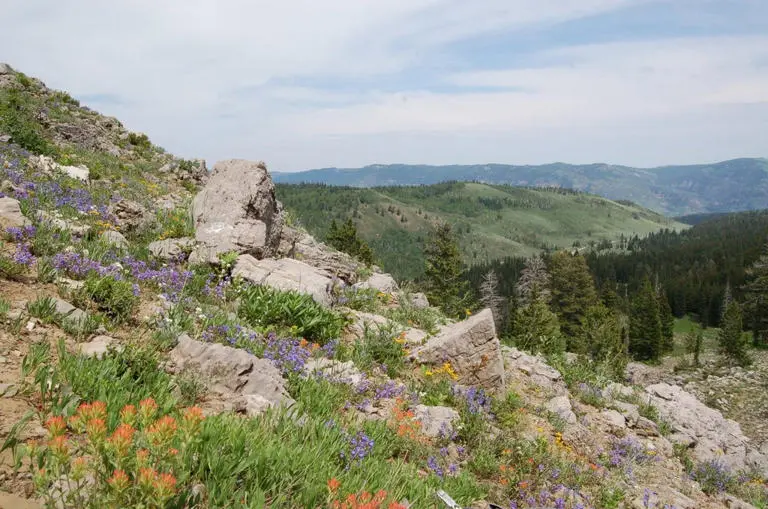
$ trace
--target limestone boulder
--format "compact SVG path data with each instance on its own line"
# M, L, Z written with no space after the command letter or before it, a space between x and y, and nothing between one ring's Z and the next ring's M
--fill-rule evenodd
M194 239L188 238L183 238L167 239L155 241L149 244L148 247L150 254L156 258L163 260L174 260L178 259L191 251L194 245Z
M207 343L194 340L183 334L174 349L169 354L173 371L190 370L199 373L206 382L211 395L205 406L211 411L237 411L251 415L256 415L273 406L283 405L289 406L294 403L286 391L280 371L268 360L256 357L243 350L214 343Z
M257 259L276 255L279 246L283 225L282 207L275 197L275 187L264 164L242 160L227 160L216 163L210 177L201 192L197 194L192 203L192 213L196 231L196 240L199 246L191 256L192 263L217 263L220 254L232 251L250 255Z
M458 382L463 385L494 389L503 387L505 382L504 365L499 341L496 334L492 313L488 308L465 320L445 327L435 336L427 340L424 345L413 350L411 357L414 361L424 364L440 364L449 361L459 377Z
M290 227L283 227L277 255L302 261L323 271L331 277L336 276L348 284L355 284L357 280L357 271L363 265L347 254L336 250L317 240L307 233Z
M9 197L0 197L0 226L3 229L11 227L18 227L30 224L26 217L22 214L19 201Z
M430 437L437 437L441 435L445 437L450 437L454 429L455 425L460 419L459 413L453 408L438 406L416 405L413 409L415 419L421 423L422 433Z
M355 284L353 288L363 289L365 290L370 289L387 294L393 294L399 290L399 288L395 280L390 274L382 273L375 273L366 280L366 281Z
M108 211L121 231L129 232L144 229L152 222L153 216L144 206L137 202L130 200L123 199L111 204L108 208Z
M279 290L289 291L293 290L310 295L318 303L330 306L332 301L329 291L332 281L325 273L312 266L297 260L285 258L277 260L273 259L267 259L259 260L248 254L238 257L232 273L234 277L239 277L256 285L266 285Z

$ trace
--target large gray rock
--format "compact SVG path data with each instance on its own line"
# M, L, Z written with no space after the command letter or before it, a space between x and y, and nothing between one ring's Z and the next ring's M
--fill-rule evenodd
M90 341L86 343L82 343L78 345L78 351L83 355L87 357L94 357L98 359L102 358L112 348L119 352L122 348L112 337L101 335L94 338Z
M294 402L289 396L284 386L284 382L278 369L268 360L258 358L242 350L214 343L206 343L190 339L187 335L182 335L176 346L169 355L176 371L188 369L198 372L203 376L213 397L206 402L209 409L216 411L241 411L249 415L257 415L270 407L278 405L291 406Z
M183 238L167 239L155 241L149 244L148 247L150 254L155 257L164 260L175 260L182 256L193 248L194 244L194 240L190 238Z
M412 359L422 364L440 364L449 361L459 377L458 382L464 385L488 388L500 388L504 386L504 367L500 344L496 334L492 313L488 308L466 320L443 328L438 335L428 340L426 344L414 350L411 355Z
M120 233L114 230L105 230L100 236L100 240L109 245L120 248L126 248L129 244L128 240Z
M708 407L682 388L664 383L659 383L646 388L649 400L659 411L660 416L670 423L674 432L670 438L673 442L691 446L694 458L699 461L721 460L733 470L738 470L753 467L764 473L768 473L768 458L751 448L748 439L742 432L739 424L733 420L727 419L717 410Z
M201 192L192 201L192 212L196 230L196 239L200 245L191 256L192 263L216 263L220 254L232 251L248 254L258 258L272 257L277 253L283 226L282 205L276 200L274 184L263 163L240 160L228 160L217 163L209 180Z
M423 293L413 293L409 295L410 299L410 303L414 308L419 309L424 309L430 307L430 305L427 296Z
M554 393L559 395L567 393L567 389L560 372L554 368L548 365L544 359L538 355L534 356L512 347L502 346L501 348L503 357L506 365L506 372L508 380L515 380L527 385L531 385L545 389L550 393Z
M10 227L18 227L27 225L29 222L25 216L21 213L19 201L9 197L0 197L0 226L4 229Z
M281 235L278 252L279 257L293 258L307 263L325 272L330 276L335 276L350 284L354 284L357 280L357 271L361 264L345 253L338 251L315 239L307 233L288 227L284 227Z
M294 259L269 259L259 260L248 254L239 256L232 272L233 276L238 277L255 284L269 286L281 290L292 290L311 295L316 302L326 305L330 305L332 300L328 290L332 281L326 274L316 268Z
M458 422L460 418L459 413L452 408L440 406L436 406L416 405L413 409L415 419L421 423L422 433L427 436L432 437L436 437L442 434L447 437L450 437L451 433L454 429L454 423Z
M137 202L129 200L123 199L110 205L108 211L114 218L116 225L123 231L129 232L144 229L152 222L153 216L144 206Z
M577 418L574 412L573 412L570 400L567 396L558 396L548 401L545 406L545 409L559 417L569 424L574 424L577 422Z
M399 290L398 286L395 280L390 274L382 273L375 273L369 277L366 281L355 284L354 287L360 289L369 289L388 294L393 294Z
M352 361L341 362L337 360L324 358L309 359L304 366L304 372L308 375L318 376L336 383L341 383L356 386L362 382L366 376L357 369Z

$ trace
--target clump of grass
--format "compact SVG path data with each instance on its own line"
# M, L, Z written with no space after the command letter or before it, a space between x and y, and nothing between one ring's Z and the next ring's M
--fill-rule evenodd
M409 299L402 299L397 307L388 309L384 314L389 319L405 327L415 327L432 334L438 332L438 326L447 323L446 319L438 309L434 308L418 308L412 305Z
M281 291L265 286L249 286L242 294L242 301L237 313L252 326L264 331L286 332L297 337L302 337L322 345L333 339L338 339L346 323L346 319L341 315L318 304L310 296L294 291Z
M101 310L118 323L123 322L131 318L139 302L138 293L138 286L127 281L110 276L99 276L91 273L86 279L82 290L97 306Z
M27 303L27 311L29 315L40 320L42 322L47 324L55 322L57 317L56 308L56 304L53 298L46 296L41 296L32 301Z
M386 371L390 377L398 377L405 365L404 340L398 329L394 326L377 325L369 327L366 323L363 338L357 341L353 350L352 359L356 365L368 370L376 366L386 366Z

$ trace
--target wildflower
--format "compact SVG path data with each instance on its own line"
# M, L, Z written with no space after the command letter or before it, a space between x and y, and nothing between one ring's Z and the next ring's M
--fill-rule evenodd
M88 460L84 457L77 457L72 462L72 468L70 474L73 480L77 482L85 478L85 476L88 466Z
M340 486L340 482L335 478L332 478L327 481L327 485L330 491L332 492L336 492Z
M135 424L137 413L137 408L133 405L127 405L121 410L120 415L121 421L126 424L133 425Z
M69 454L69 449L68 444L64 436L59 435L50 440L49 447L54 456L58 458L62 461L67 461Z
M137 480L140 487L144 490L149 491L153 489L155 481L157 478L157 473L154 469L147 467L143 467L139 469L139 474Z
M175 419L173 417L166 415L157 420L149 429L148 434L152 443L157 446L164 444L168 444L172 439L176 432L177 426Z
M87 422L86 427L86 432L90 440L95 443L100 442L106 435L106 424L104 419L98 418L92 418Z
M122 470L116 469L111 477L107 481L108 485L117 492L121 492L128 488L130 484L130 481L126 473Z
M154 487L157 498L163 501L167 500L175 494L177 481L173 475L169 473L161 473L156 479L154 483Z
M146 449L141 449L136 452L136 461L137 465L141 468L146 467L149 463L149 458L150 452Z
M139 404L139 413L142 420L145 424L154 417L158 409L157 404L153 398L148 398L143 400Z
M186 431L190 433L198 430L200 425L205 418L202 409L196 406L185 408L182 417L182 426Z
M133 437L135 430L131 425L123 423L118 426L109 440L110 444L114 449L119 459L120 458L124 457L127 453L132 443Z
M49 433L51 439L58 436L63 435L66 430L66 423L63 417L59 416L51 417L46 421L45 426Z

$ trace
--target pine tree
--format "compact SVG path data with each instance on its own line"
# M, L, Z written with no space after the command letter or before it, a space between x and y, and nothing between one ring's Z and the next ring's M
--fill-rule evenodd
M748 346L743 331L742 314L740 305L735 301L731 301L726 308L718 338L721 352L732 361L742 366L750 365L751 361L747 350Z
M663 353L671 352L674 347L674 317L666 294L662 289L657 294L657 295L661 325L662 339L661 349Z
M468 282L464 277L464 268L458 244L449 224L441 223L434 230L428 243L425 248L425 285L426 293L430 303L439 307L449 316L456 318L463 316L465 309L469 302Z
M374 260L373 252L368 244L358 236L357 228L351 218L340 226L333 219L326 236L327 243L334 248L355 257L367 265L372 265Z
M748 315L748 325L753 334L753 346L768 346L768 243L764 248L764 254L746 271L750 281L744 286L745 300L745 309Z
M686 352L693 355L693 363L694 367L699 367L700 363L700 355L703 342L703 332L700 326L695 325L692 330L687 333L685 338Z
M571 254L565 251L560 251L551 256L550 267L552 298L551 304L552 310L559 316L561 329L567 340L567 348L570 350L576 347L582 320L588 308L597 303L597 297L593 279L583 256L579 254Z
M622 378L628 361L628 354L619 317L616 312L601 304L588 308L582 321L580 345L582 345L582 351L594 361L604 363L616 377Z
M565 351L565 340L561 333L557 316L549 308L546 303L541 300L535 300L529 304L518 309L515 315L513 327L513 335L516 347L536 353L551 354L561 353Z
M495 271L489 270L483 277L480 287L480 302L483 307L491 309L494 319L497 332L502 330L505 318L505 299L499 295L499 282Z
M659 360L662 350L662 329L657 298L651 282L646 278L638 294L634 297L630 316L629 337L629 351L634 358L640 360Z
M530 258L526 259L524 268L521 272L515 288L515 291L520 305L524 306L530 303L534 300L539 299L548 304L551 298L550 283L550 277L543 259L539 256L535 256Z

